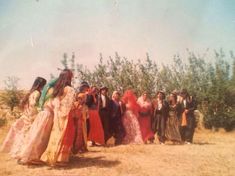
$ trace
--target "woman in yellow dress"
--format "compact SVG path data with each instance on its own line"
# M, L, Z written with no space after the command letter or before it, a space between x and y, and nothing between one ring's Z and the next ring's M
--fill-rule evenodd
M63 141L67 126L68 122L69 113L72 107L74 100L75 96L75 92L74 88L71 87L71 82L73 75L71 71L67 69L65 69L60 75L54 87L54 89L52 95L53 100L52 101L53 107L54 119L50 137L47 148L41 157L41 160L51 166L60 165L68 162L69 160L69 156L68 158L72 146L67 146L67 145L63 143Z

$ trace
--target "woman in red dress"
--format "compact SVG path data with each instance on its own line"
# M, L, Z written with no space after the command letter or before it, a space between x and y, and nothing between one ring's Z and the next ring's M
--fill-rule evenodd
M104 145L105 141L104 140L104 132L103 128L99 114L98 107L98 89L94 86L92 86L90 92L87 96L87 98L86 103L88 107L89 119L89 128L88 139L90 142L91 140L93 144L97 143L101 145Z
M142 96L138 98L137 103L138 103L140 107L138 120L140 125L140 128L143 140L146 144L149 139L152 143L153 142L154 136L154 134L152 130L151 129L151 118L153 110L152 104L148 97L146 92L144 92Z
M74 112L73 117L74 115L75 131L75 137L74 139L72 152L75 154L76 154L79 152L84 152L88 151L87 146L87 129L86 122L88 115L88 108L86 104L85 105L86 94L84 93L78 93L76 99Z

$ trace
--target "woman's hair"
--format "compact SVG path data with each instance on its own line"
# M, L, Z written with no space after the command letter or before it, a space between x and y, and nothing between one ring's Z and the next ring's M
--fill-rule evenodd
M67 86L71 86L71 83L73 75L72 71L68 69L64 69L60 74L58 80L56 81L52 95L52 97L55 97L63 95L64 89Z
M44 86L46 83L46 79L45 79L41 77L37 77L34 82L29 92L29 94L28 92L22 100L20 104L20 108L23 109L24 107L28 102L28 101L30 94L36 90L39 91L40 95L41 94L41 90Z
M156 93L156 97L158 97L158 94L162 94L162 99L164 100L166 97L165 93L163 91L159 91Z
M120 97L120 92L118 91L114 91L112 95L112 99L114 99L114 97L117 93Z

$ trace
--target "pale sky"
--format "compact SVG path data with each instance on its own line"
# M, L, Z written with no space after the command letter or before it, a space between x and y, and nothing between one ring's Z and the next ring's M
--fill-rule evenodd
M116 50L121 55L133 60L144 59L147 51L151 58L159 64L164 63L170 63L174 54L184 55L187 48L200 54L205 52L209 47L212 53L214 49L224 48L224 51L235 50L235 0L123 0L0 0L0 88L4 87L3 82L7 76L16 76L20 78L20 86L23 88L30 88L33 81L36 76L42 76L48 79L51 72L58 76L57 66L60 66L60 60L64 52L71 54L75 51L77 62L91 68L98 63L99 53L103 53L104 58L114 55Z

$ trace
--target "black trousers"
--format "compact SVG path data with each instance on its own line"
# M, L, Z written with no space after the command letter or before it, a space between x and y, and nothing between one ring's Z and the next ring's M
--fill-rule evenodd
M104 132L105 144L111 136L110 131L110 114L107 109L100 109L99 113L101 120L101 121L103 128Z
M182 141L186 141L191 143L193 142L193 138L195 130L195 118L193 117L188 117L187 122L187 126L181 126L179 127Z
M115 116L117 117L112 117L110 120L110 135L112 135L115 139L115 145L118 145L122 143L122 139L123 139L125 135L125 131L124 127L122 123L121 116Z
M165 135L166 125L166 119L167 121L166 117L163 117L165 116L159 114L158 116L158 113L155 117L157 121L157 135L160 142L164 143L166 139Z

